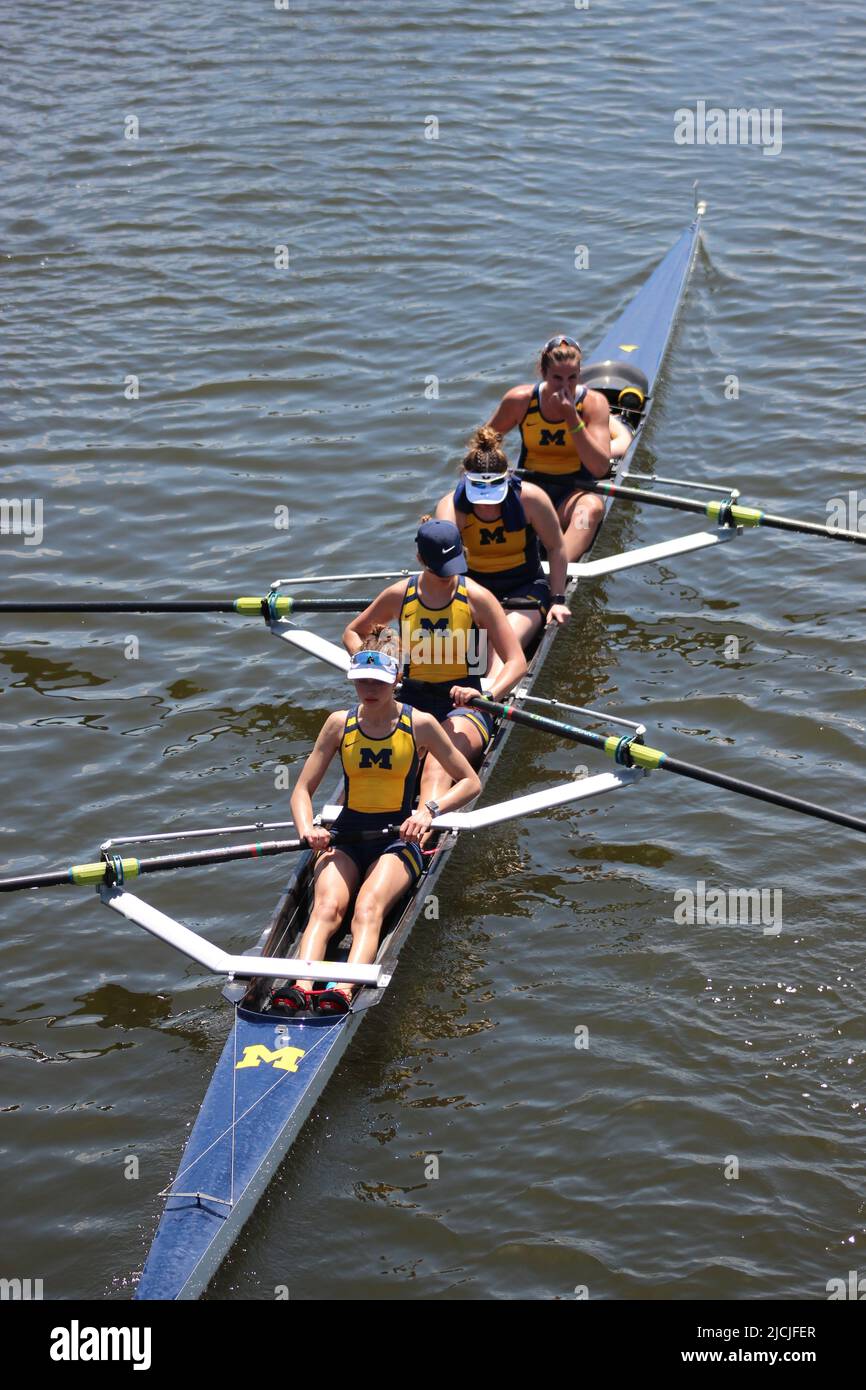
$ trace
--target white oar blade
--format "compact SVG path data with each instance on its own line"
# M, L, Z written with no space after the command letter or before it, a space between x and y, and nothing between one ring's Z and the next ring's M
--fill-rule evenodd
M231 955L206 939L131 893L116 889L104 889L100 896L105 904L198 963L214 974L242 978L265 977L275 979L309 978L377 986L388 981L380 978L380 967L376 965L350 965L336 961L326 962L297 958Z
M682 554L726 543L738 537L740 533L737 529L720 529L716 531L701 531L663 542L619 553L603 559L572 562L568 566L569 577L579 579L601 575L656 562ZM546 561L543 568L548 569Z
M477 809L440 814L432 823L437 829L476 830L495 824L622 789L647 775L641 769L624 769L575 780L536 792Z
M344 649L307 630L293 626L284 619L268 625L274 636L302 650L320 660L344 672L348 671L350 663L349 655Z

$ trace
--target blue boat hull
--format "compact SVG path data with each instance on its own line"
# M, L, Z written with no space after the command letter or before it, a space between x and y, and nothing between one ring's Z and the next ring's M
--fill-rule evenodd
M364 1013L319 1020L312 1018L301 1021L253 1013L237 1008L233 1026L192 1131L135 1295L139 1299L181 1299L198 1297L216 1271L308 1115Z

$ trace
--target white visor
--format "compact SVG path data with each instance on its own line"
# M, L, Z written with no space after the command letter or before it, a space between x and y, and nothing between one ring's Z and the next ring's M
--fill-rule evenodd
M509 476L508 472L486 473L466 472L464 477L467 500L473 503L483 503L495 505L502 502L507 495Z
M363 680L368 679L385 682L394 685L398 679L399 667L395 658L382 651L362 650L353 655L346 677L351 680Z

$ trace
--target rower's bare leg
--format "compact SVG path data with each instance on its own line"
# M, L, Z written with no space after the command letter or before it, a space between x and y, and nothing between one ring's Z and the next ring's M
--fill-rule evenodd
M371 867L358 893L354 909L351 928L353 941L347 962L351 964L370 964L375 961L383 923L391 910L409 890L413 881L413 874L399 854L389 853L378 858ZM341 983L340 987L350 999L358 987Z
M450 717L443 722L443 727L454 744L474 768L480 762L484 746L484 738L478 726L462 715L455 718ZM453 784L453 780L446 770L429 753L425 760L419 794L419 805L423 805L426 801L439 799Z
M339 849L333 848L320 853L314 869L315 892L313 905L308 923L301 938L298 955L308 960L323 960L330 940L342 923L352 898L358 887L359 871L353 861ZM305 991L311 991L314 981L307 979L297 979L296 986Z
M565 499L558 509L568 562L572 562L580 558L590 547L600 524L604 513L604 500L602 496L592 493L575 493Z
M543 622L540 611L520 610L507 612L508 621L515 631L521 645L525 650ZM504 664L494 651L487 673L488 679L494 679Z

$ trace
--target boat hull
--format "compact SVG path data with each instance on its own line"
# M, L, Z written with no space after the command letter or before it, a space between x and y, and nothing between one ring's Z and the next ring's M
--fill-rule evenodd
M237 1006L231 1032L215 1070L170 1193L135 1296L140 1299L195 1299L206 1288L299 1132L365 1015L364 1011L331 1019L301 1021L251 1013Z

